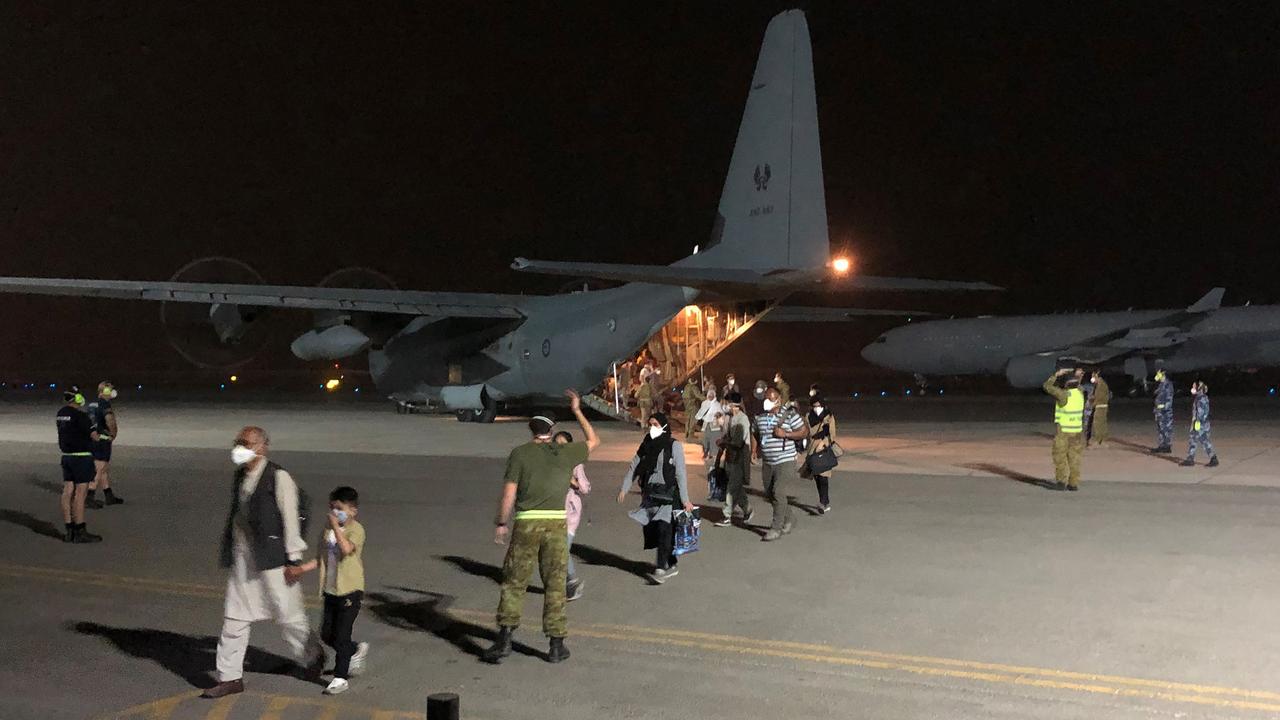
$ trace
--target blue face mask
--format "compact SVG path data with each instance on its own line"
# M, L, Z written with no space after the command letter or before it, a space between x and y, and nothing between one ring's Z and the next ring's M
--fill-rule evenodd
M345 523L348 519L348 512L338 509L332 510L332 514L337 518L340 523Z

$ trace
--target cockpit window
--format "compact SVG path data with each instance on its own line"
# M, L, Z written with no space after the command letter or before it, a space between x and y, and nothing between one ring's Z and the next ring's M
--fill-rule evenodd
M887 336L883 335L877 338L874 342L874 344L882 344L887 342Z

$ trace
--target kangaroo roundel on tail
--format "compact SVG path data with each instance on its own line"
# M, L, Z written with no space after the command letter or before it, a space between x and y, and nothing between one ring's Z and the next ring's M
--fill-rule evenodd
M820 268L828 262L829 244L811 46L807 22L801 10L791 10L775 16L769 25L761 47L719 205L711 239L705 251L687 260L689 265L735 267L763 271Z

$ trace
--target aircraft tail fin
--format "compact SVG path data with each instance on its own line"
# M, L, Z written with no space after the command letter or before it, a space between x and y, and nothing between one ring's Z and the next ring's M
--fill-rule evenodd
M822 268L830 255L811 43L804 12L792 9L772 18L762 43L717 212L711 239L700 252L676 264L689 266L751 269L765 273L778 270Z
M1187 308L1186 312L1191 313L1200 313L1209 312L1220 308L1225 292L1225 288L1218 287L1211 290L1195 303Z

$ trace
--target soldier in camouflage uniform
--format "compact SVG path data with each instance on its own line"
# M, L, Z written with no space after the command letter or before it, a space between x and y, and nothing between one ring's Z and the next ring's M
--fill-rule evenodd
M682 400L685 413L685 440L693 439L696 428L695 416L705 398L694 377L690 377L687 381L686 385L682 392Z
M1158 384L1155 394L1154 407L1154 412L1157 434L1157 445L1151 450L1152 454L1167 454L1172 453L1173 414L1174 387L1164 370L1158 370L1155 375L1155 379Z
M568 549L565 503L574 467L587 461L588 453L599 445L599 441L591 425L582 413L578 393L566 389L573 414L584 432L586 443L557 444L553 441L554 425L551 419L541 416L533 418L529 424L533 440L513 450L508 458L503 491L496 521L495 543L505 544L510 535L510 544L504 561L501 594L497 613L498 637L494 645L483 653L482 660L496 664L511 654L513 633L520 622L525 591L535 569L540 570L544 586L543 632L551 639L547 662L557 663L567 659L570 653L563 643L567 635L566 596Z
M1195 464L1194 460L1198 445L1204 448L1209 457L1208 467L1218 467L1219 462L1210 439L1210 403L1205 382L1196 381L1191 388L1193 399L1193 414L1189 436L1189 448L1187 456L1180 465L1189 467Z

